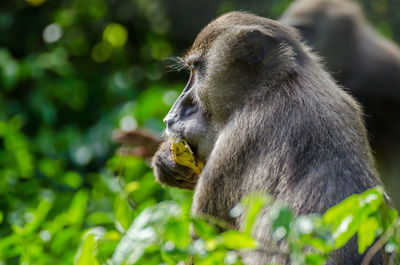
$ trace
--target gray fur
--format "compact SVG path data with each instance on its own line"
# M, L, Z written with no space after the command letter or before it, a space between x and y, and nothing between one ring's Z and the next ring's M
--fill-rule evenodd
M186 58L193 54L202 60L203 65L198 74L194 68L194 81L188 85L167 116L167 137L183 138L193 147L198 157L207 163L199 177L195 190L192 211L194 215L205 213L227 221L239 229L243 227L242 220L230 218L229 212L243 197L252 192L265 192L290 204L296 215L312 213L322 213L351 194L358 193L380 184L373 163L360 108L356 101L338 86L323 69L317 59L301 42L293 29L271 20L240 12L232 12L219 17L203 29L196 39ZM172 175L162 176L164 161L170 159L168 145L164 145L154 157L153 162L156 178L164 183L176 186ZM337 259L345 260L347 264L360 264L361 260L357 253L356 243L352 242L336 252L328 265L338 264ZM270 238L266 210L259 220L253 235L262 243L262 247L268 248ZM265 264L279 259L259 252L244 256L246 264ZM194 107L198 109L193 113L185 111ZM376 259L373 264L380 264ZM197 129L200 136L196 136Z

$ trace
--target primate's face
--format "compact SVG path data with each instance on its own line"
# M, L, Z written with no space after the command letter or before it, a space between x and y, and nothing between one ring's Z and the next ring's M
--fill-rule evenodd
M219 133L225 126L237 109L241 108L246 101L244 97L249 94L254 86L254 77L262 67L267 51L270 38L254 26L235 25L233 21L229 23L229 17L221 17L203 29L196 39L193 45L184 57L179 59L181 65L188 69L190 73L189 80L182 93L176 101L164 120L167 126L166 133L169 137L185 139L200 159L207 160ZM230 27L222 26L220 25L230 25ZM224 20L222 24L220 20Z

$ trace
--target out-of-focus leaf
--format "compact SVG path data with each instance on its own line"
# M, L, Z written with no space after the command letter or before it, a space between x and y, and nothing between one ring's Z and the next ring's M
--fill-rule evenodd
M100 42L94 46L91 52L91 58L97 63L102 63L107 61L110 57L112 53L112 48L108 43L104 42Z
M317 237L309 237L306 241L307 244L311 246L317 250L321 251L323 253L327 253L331 252L334 248L334 242L327 241L321 238Z
M327 258L323 255L314 253L312 254L308 254L305 259L306 264L311 265L321 265L325 263L326 259Z
M178 216L181 212L179 207L175 202L165 201L154 206L145 209L133 222L119 243L113 255L112 260L112 264L134 264L143 254L146 248L158 240L158 236L156 230L156 226L164 226L170 217Z
M344 246L357 231L360 224L361 224L362 220L359 216L354 217L354 216L350 214L344 219L342 221L339 225L337 229L334 231L333 236L335 238L336 242L335 247L338 248Z
M97 226L98 225L114 224L115 220L115 216L113 212L97 212L90 214L86 219L86 221L91 225Z
M76 172L72 171L69 171L65 173L63 177L63 182L67 185L73 188L78 188L82 185L83 179L82 181L82 176Z
M161 256L164 262L165 262L170 265L176 265L177 263L174 258L174 256L167 252L163 251L161 251Z
M224 260L227 252L226 250L219 250L211 253L204 258L200 258L196 259L195 264L205 265L209 265L224 264Z
M192 224L198 236L204 239L214 238L217 234L216 229L205 221L205 220L197 218L193 218L195 219L192 219Z
M4 252L11 246L19 242L20 238L18 235L14 234L12 235L0 238L0 250L3 250L0 253L0 257L5 254Z
M324 214L323 218L324 222L332 224L334 231L342 222L342 220L346 218L351 214L354 216L359 215L362 210L364 215L376 211L384 200L383 195L383 191L381 187L377 187L369 190L361 194L355 194L350 196L340 203L335 206L331 208Z
M349 239L357 233L364 221L367 220L369 215L375 213L381 206L384 201L383 194L383 189L380 187L376 187L368 190L361 194L355 194L347 198L337 205L329 209L323 216L323 221L327 224L333 225L333 236L336 241L336 247L338 248L346 244ZM370 236L366 237L370 239Z
M136 181L133 181L129 183L124 187L126 188L124 188L127 193L130 193L135 191L139 189L140 187L140 182Z
M83 242L83 243L78 252L75 258L75 265L87 265L89 264L94 265L98 265L100 264L96 257L95 252L96 254L96 244L95 235L91 233L88 233L86 237Z
M222 245L229 249L251 249L256 247L257 246L257 242L247 233L243 233L235 230L231 230L221 234L222 241Z
M118 223L122 228L125 232L129 227L133 219L133 212L130 206L127 198L125 194L121 193L122 194L118 195L115 201L114 206L114 210L116 219Z
M167 241L172 241L176 247L181 248L187 247L190 242L189 225L189 223L187 219L177 218L172 218L166 223L165 228L165 233L164 233L166 242Z
M89 200L89 195L87 191L85 190L81 190L76 193L71 202L70 206L68 210L68 214L67 216L71 224L79 226L80 225L81 225L84 219L86 213L86 209L88 198Z
M359 194L355 194L350 196L340 203L326 211L326 212L323 216L324 223L325 222L333 225L333 229L336 229L347 216L351 215L356 211L358 210L360 201L359 199L360 195Z
M376 236L376 232L379 226L379 222L378 222L377 218L372 216L362 222L360 226L357 234L358 238L358 251L361 255L362 252L363 254L367 247L368 247L373 243Z
M258 215L262 209L262 208L266 206L272 202L271 198L264 194L251 194L246 197L242 200L240 204L244 205L247 209L245 223L245 232L249 234L251 233L253 226Z
M279 240L285 236L290 232L290 225L293 218L293 214L292 211L288 205L280 203L281 202L276 202L272 207L270 213L270 217L272 224L273 236L275 240Z
M47 213L49 212L53 205L53 203L52 199L47 198L42 200L41 200L34 214L34 218L32 222L28 223L24 228L24 233L27 234L31 233L37 230L38 228L42 223L46 217Z
M398 211L390 207L386 204L383 204L380 209L381 215L381 221L382 225L385 230L389 229L391 226L395 225L396 220L398 217Z

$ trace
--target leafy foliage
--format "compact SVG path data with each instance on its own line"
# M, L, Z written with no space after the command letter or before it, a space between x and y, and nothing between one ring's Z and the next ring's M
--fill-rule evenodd
M181 209L177 203L170 201L163 202L146 209L135 219L118 244L113 255L108 261L112 264L159 264L163 262L169 264L176 264L180 261L194 260L196 264L242 264L238 249L242 252L254 250L263 251L272 255L282 255L293 264L300 264L317 265L324 264L334 250L340 248L357 234L359 250L360 255L375 243L379 248L370 248L366 257L371 257L387 242L386 252L394 253L391 258L393 265L397 258L399 222L397 218L397 211L389 207L384 198L384 194L381 188L377 187L360 194L353 195L330 209L323 215L309 215L294 217L290 209L286 204L279 202L272 203L271 199L261 195L251 195L243 199L241 203L233 209L232 213L237 216L246 215L246 226L243 231L231 230L229 225L206 216L202 217L189 217L188 209ZM287 246L282 249L271 248L265 249L261 248L250 232L257 217L265 206L271 207L268 217L273 233L272 240L278 243L283 241L287 242ZM90 251L93 238L87 236L83 241L81 248ZM190 225L196 235L195 240L191 240L189 234ZM79 258L87 258L88 254L82 251ZM98 239L97 243L100 248L105 243ZM363 261L368 264L367 258Z

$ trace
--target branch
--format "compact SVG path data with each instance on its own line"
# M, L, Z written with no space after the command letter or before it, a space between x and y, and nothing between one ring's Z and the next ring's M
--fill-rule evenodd
M384 246L388 239L390 234L392 234L392 229L389 229L376 241L368 251L364 257L362 262L361 265L369 265L374 255Z

